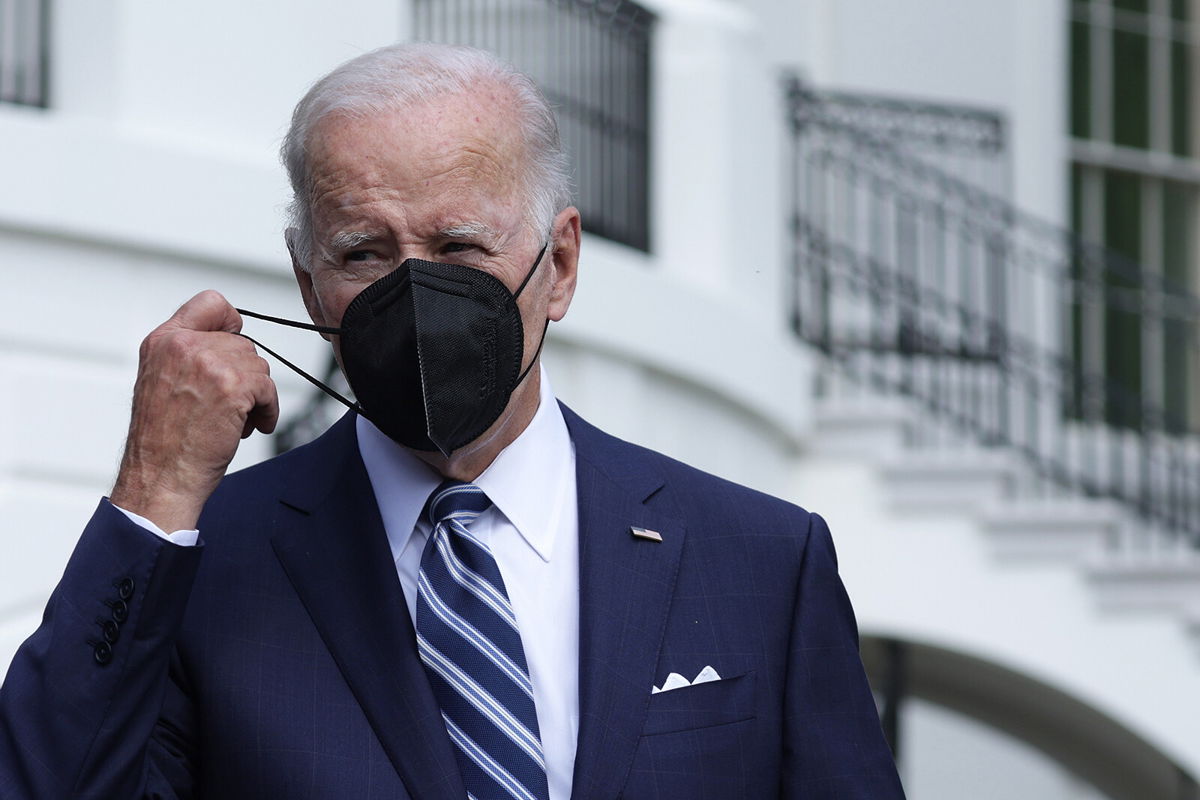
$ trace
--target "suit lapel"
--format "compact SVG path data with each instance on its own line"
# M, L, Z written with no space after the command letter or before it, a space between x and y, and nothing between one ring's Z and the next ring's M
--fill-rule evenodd
M366 471L358 454L352 414L347 416L306 454L312 462L291 471L298 477L283 498L271 543L290 580L412 798L442 798L459 800L466 795L441 715L416 651L415 636Z
M637 458L636 450L595 430L564 408L576 448L580 551L580 727L573 781L575 797L615 798L623 786L634 757L646 713L685 536L683 523L653 510L646 502L662 485L662 480L645 469L645 459ZM661 543L633 536L631 525L660 532Z

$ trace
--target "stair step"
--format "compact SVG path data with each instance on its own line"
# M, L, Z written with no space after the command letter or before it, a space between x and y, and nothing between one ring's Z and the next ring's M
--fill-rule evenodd
M899 457L890 458L880 466L880 473L891 494L891 503L895 510L909 512L977 512L982 508L994 507L1010 495L1017 475L1015 462L1008 454L994 451L958 448L948 451L910 451Z
M1126 555L1105 557L1093 560L1086 564L1085 575L1096 591L1096 596L1102 608L1115 611L1164 611L1183 614L1187 619L1200 622L1200 553L1186 557L1147 556L1141 557Z
M1113 502L1073 499L1024 500L1002 504L985 509L981 514L981 526L999 558L1008 561L1039 561L1071 564L1090 559L1098 559L1115 545L1119 532L1121 511Z
M815 419L816 435L813 440L813 449L818 455L876 459L901 454L909 443L909 433L913 418L911 410L900 400L882 398L839 398L823 400L818 407Z

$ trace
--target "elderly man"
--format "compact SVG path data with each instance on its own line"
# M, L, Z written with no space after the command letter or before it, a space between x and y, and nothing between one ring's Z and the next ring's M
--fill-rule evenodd
M368 798L564 800L574 798L892 798L903 796L858 658L854 619L837 574L828 530L820 517L611 438L556 403L538 359L547 325L566 314L575 288L580 237L553 115L530 80L478 50L405 44L360 56L318 82L298 105L283 153L296 196L287 241L312 327L329 339L355 394L354 410L311 445L226 478L239 438L274 427L278 402L266 363L239 333L242 316L216 292L197 294L143 342L128 440L117 482L86 528L38 629L17 654L0 695L0 796L7 798Z

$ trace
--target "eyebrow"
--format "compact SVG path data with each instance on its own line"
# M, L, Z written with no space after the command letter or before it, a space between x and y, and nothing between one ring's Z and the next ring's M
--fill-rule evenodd
M381 238L376 234L360 231L343 231L334 234L329 241L329 248L335 250L345 250L360 246L367 243L378 241Z
M454 225L444 228L438 231L438 237L447 239L456 238L465 238L479 236L485 236L490 237L495 235L494 229L484 223L476 222L468 222Z

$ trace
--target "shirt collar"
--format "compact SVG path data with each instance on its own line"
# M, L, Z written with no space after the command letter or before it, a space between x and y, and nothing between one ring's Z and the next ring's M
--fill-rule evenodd
M539 407L527 428L500 453L475 482L542 560L548 562L552 557L561 515L567 511L561 506L566 481L573 476L573 455L568 431L544 369L539 365L540 377ZM399 558L416 528L421 510L443 478L411 452L390 439L362 415L357 415L356 430L360 453L374 492L394 560Z
M569 434L544 369L540 369L540 394L538 410L526 429L503 450L475 482L488 496L496 507L509 521L531 548L547 563L551 560L560 525L566 481L573 480L574 461Z

